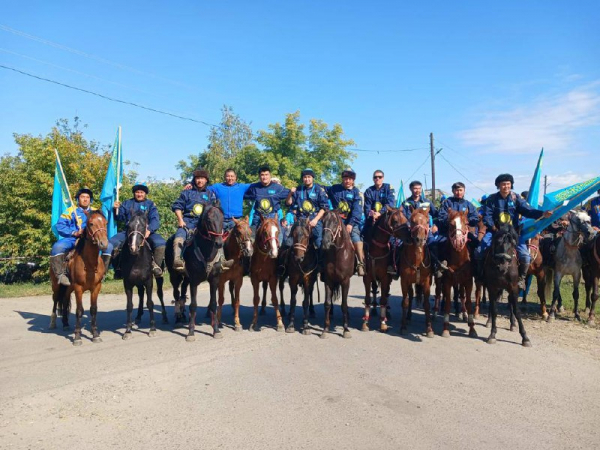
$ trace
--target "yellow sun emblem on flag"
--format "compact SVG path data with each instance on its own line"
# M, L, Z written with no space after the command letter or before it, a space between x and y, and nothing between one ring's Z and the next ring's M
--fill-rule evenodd
M204 207L204 205L200 203L197 203L196 205L195 203L192 209L193 213L195 216L199 216L202 214Z

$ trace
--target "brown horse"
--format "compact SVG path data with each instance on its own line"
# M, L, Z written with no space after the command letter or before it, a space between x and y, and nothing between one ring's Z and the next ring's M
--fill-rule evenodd
M396 209L388 206L385 213L381 215L373 225L372 232L365 236L366 250L366 272L363 279L365 289L364 312L362 331L369 331L369 326L371 299L371 290L377 291L372 286L378 284L381 288L380 311L380 331L387 332L388 328L387 321L387 305L393 276L386 271L390 261L390 238L395 237L403 230L408 230L408 221L400 209Z
M343 338L351 338L349 327L348 292L349 292L350 280L354 273L355 253L349 234L338 210L326 211L322 219L323 223L323 231L322 250L324 257L322 280L325 286L325 319L323 331L319 338L325 339L330 330L331 319L330 315L334 300L341 292L342 300L343 328Z
M225 284L228 280L234 314L235 331L242 331L242 326L239 319L240 295L240 290L242 286L244 274L243 259L252 257L253 249L251 235L251 231L247 217L240 220L233 219L235 226L226 238L224 245L225 259L234 261L232 267L228 270L221 273L218 285L218 302L217 319L219 324L221 324L222 314L222 310L224 299Z
M468 245L468 217L466 211L449 211L448 222L448 239L446 243L446 254L448 258L448 271L444 272L442 280L445 300L445 309L442 337L450 337L449 327L449 323L451 303L450 300L453 286L459 294L461 301L465 303L468 316L469 337L478 337L474 327L474 320L472 312L471 295L473 286L472 265Z
M595 309L598 296L598 284L600 277L600 240L596 233L590 243L584 247L583 255L585 262L582 267L582 271L586 293L586 312L588 312L588 326L595 326Z
M475 278L475 299L474 318L478 320L480 313L480 304L486 302L486 287L483 279L476 275ZM477 228L477 239L480 244L487 231L487 228L483 221L483 216L479 214L479 222Z
M429 208L423 209L414 209L411 205L410 230L410 237L407 241L403 243L400 264L400 270L403 300L402 305L402 321L400 331L403 335L407 330L407 315L413 299L410 290L410 284L417 284L417 295L422 295L425 312L426 332L427 337L435 336L432 329L429 297L430 293L432 269L431 268L431 257L427 249L426 244L429 232Z
M535 276L537 280L537 294L539 298L541 310L541 314L544 320L548 318L546 298L546 268L544 265L543 256L541 246L542 239L539 234L527 241L527 246L530 254L531 260L528 272L528 276ZM527 288L523 293L522 303L525 307L527 304ZM511 316L511 322L513 322L513 318Z
M260 302L259 289L262 282L267 281L271 291L271 300L276 313L277 325L277 331L284 331L284 326L279 308L277 296L277 281L278 241L280 232L277 219L263 217L260 224L257 229L254 245L254 250L251 261L251 279L254 294L253 298L254 310L253 319L249 329L252 331L259 331L258 324L258 307Z
M88 216L86 228L67 264L71 282L70 286L63 286L58 283L56 276L51 272L54 305L51 319L50 328L55 328L57 305L62 309L63 330L69 328L68 320L70 309L70 301L71 293L75 292L76 302L76 324L73 345L78 346L82 344L81 335L81 319L84 311L82 296L85 291L90 291L90 308L92 339L94 343L102 342L96 325L97 309L97 302L106 268L99 252L106 250L108 246L107 221L103 214L99 211L93 211Z

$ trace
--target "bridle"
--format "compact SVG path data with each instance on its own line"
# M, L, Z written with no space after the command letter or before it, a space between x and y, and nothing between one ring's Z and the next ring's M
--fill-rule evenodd
M264 227L264 231L260 234L264 236L264 239L262 241L258 243L258 249L263 255L267 255L269 252L269 242L273 240L278 244L278 236L279 228L277 228L277 233L275 233L275 236L269 236L268 232L267 231L267 227ZM262 248L260 247L264 247L264 249Z
M128 242L130 238L133 235L139 234L141 236L142 240L142 242L139 247L143 247L146 242L146 238L145 234L137 230L132 230L134 231L129 232L127 236Z
M335 231L328 227L323 226L323 233L328 230L332 235L332 245L338 249L343 247L343 243L342 246L337 246L335 242L336 242L339 236L341 236L342 230L342 225L341 218L337 215L336 214L337 225L337 229L336 227Z
M92 231L92 228L86 225L86 233L87 235L91 240L94 245L98 245L98 241L96 238L96 234L102 231L106 232L107 234L107 228L105 227L100 227ZM88 224L90 224L90 222L88 219Z
M456 228L450 231L449 235L451 243L455 250L462 251L466 245L468 240L468 229L467 225L463 223L461 228ZM460 236L458 233L460 230Z

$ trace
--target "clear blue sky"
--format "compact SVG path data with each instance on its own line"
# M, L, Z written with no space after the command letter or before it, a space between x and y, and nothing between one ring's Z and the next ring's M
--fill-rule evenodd
M552 190L600 174L600 104L600 1L408 2L308 1L304 2L262 1L133 2L24 2L4 3L0 26L0 64L105 95L217 124L222 105L229 105L257 130L284 119L284 114L299 110L305 123L312 117L340 124L358 148L374 150L419 149L408 153L360 153L353 165L364 187L369 186L373 169L384 169L387 180L397 187L400 178L406 182L428 155L429 133L434 132L437 148L444 148L437 159L438 187L447 190L455 180L465 180L441 156L469 178L466 184L469 198L493 190L493 179L499 172L512 172L517 180L515 190L527 189L541 147L545 148L544 174L548 175ZM57 119L78 116L88 125L86 137L111 145L118 125L122 125L125 158L136 162L141 177L177 178L176 162L205 148L208 127L112 102L0 69L0 153L17 151L12 133L47 134ZM429 161L411 177L431 181Z

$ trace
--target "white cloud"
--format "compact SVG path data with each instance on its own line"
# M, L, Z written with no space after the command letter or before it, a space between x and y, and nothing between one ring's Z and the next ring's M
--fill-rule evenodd
M517 106L511 110L487 112L474 126L459 133L459 137L465 145L486 153L537 153L542 146L557 151L568 150L577 132L584 128L600 123L600 92L598 92L598 82L558 95L536 98L531 104Z

